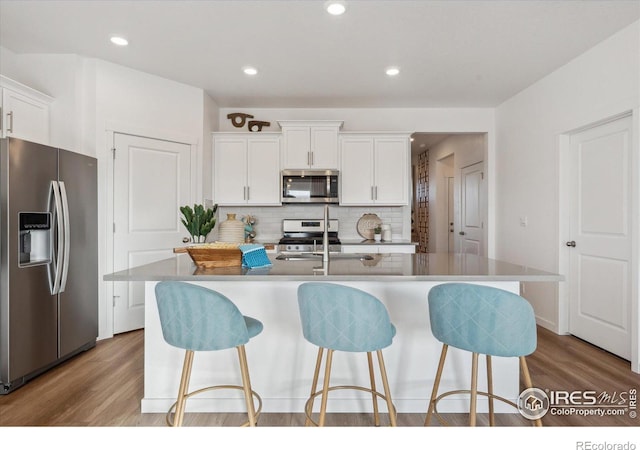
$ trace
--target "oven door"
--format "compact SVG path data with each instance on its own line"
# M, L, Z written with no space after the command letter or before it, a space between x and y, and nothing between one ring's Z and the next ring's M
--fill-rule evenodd
M335 204L339 203L339 176L338 171L287 170L282 172L282 203L328 203Z

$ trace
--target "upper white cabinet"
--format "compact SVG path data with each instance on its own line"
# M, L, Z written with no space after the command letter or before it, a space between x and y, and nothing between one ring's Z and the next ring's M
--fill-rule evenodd
M343 122L339 121L294 121L277 121L282 128L283 144L282 169L338 169L338 134Z
M50 139L49 130L49 114L50 105L53 99L47 95L8 78L0 75L0 87L2 103L0 107L2 117L0 121L1 128L0 133L1 137L14 137L44 144L48 144Z
M281 205L280 194L280 133L213 133L214 165L213 171L214 179L214 202L220 205Z
M410 134L406 133L342 133L340 139L340 163L341 188L340 205L408 205Z

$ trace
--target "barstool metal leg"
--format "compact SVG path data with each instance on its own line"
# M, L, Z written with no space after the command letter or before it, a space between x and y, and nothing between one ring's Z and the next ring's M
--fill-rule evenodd
M186 397L188 390L189 383L194 355L194 351L190 350L186 350L180 384L177 397L177 401L173 424L173 426L178 427L182 426L186 403Z
M390 424L393 428L397 425L396 420L396 412L392 400L385 366L381 349L376 351L377 355L382 379L389 415Z
M244 344L237 347L241 372L243 387L249 422L249 426L253 427L257 426L255 410L249 373L245 348Z
M473 352L472 357L472 371L471 382L470 405L470 411L469 413L470 417L469 422L470 426L476 426L476 422L477 388L477 380L478 358L478 353Z
M448 348L448 344L443 344L441 354L437 371L433 387L430 401L428 407L427 415L425 421L424 426L430 426L431 418L435 408L435 402L440 383Z
M380 426L380 421L377 400L375 380L375 377L373 369L373 365L372 356L371 352L367 352L368 365L369 369L370 381L372 393L373 408L374 418L374 422L375 426Z
M329 388L331 368L332 362L332 358L334 350L328 349L326 358L326 362L325 373L323 383L323 389L319 422L318 423L320 427L324 426L325 420L326 410Z
M487 382L488 403L489 413L489 422L490 426L495 426L494 404L493 397L492 368L492 361L490 355L486 355Z
M523 380L526 388L532 388L533 386L528 368L526 361L526 359L523 355L519 357L520 366L523 376L524 380ZM536 427L541 427L542 423L541 419L536 419L534 422Z
M311 423L310 417L313 412L314 394L316 392L319 375L323 354L324 349L321 347L319 347L317 357L315 369L311 388L310 397L309 413L308 414L305 421L305 426L309 426Z

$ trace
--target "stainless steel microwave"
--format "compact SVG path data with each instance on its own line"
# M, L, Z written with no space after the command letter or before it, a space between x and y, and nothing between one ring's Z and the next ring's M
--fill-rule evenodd
M339 172L336 170L282 170L282 194L281 199L283 204L306 203L330 203L335 204L339 203Z

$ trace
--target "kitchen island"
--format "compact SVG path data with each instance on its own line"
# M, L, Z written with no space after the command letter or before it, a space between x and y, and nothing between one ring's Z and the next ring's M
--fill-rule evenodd
M229 297L243 313L264 322L264 331L245 345L253 388L264 399L263 412L302 412L310 390L317 349L303 338L297 305L297 288L302 282L323 281L343 284L364 290L379 298L386 306L397 333L391 346L383 350L394 403L400 413L425 413L436 371L441 345L431 334L426 296L432 287L443 282L465 282L493 286L519 294L520 282L559 282L564 278L560 275L473 255L457 254L399 254L371 255L372 259L359 259L357 255L335 256L324 266L321 260L279 260L272 254L272 267L255 269L236 267L205 269L194 266L188 254L107 275L105 281L145 281L145 322L144 395L141 406L142 413L166 412L175 399L179 382L184 352L165 343L163 339L156 305L154 288L157 282L168 280L185 281L216 290ZM235 349L196 354L190 385L193 389L213 384L239 384L240 376ZM337 352L333 361L332 383L368 385L366 355ZM470 381L471 354L451 348L441 383L441 391L467 388ZM188 400L187 412L236 412L245 410L243 400L234 392L217 391L212 398L201 396ZM514 401L518 395L518 358L493 358L495 392ZM331 394L330 411L341 412L371 411L371 396L360 392L336 391ZM468 401L463 397L451 396L440 402L439 411L462 412L468 410ZM485 389L485 376L479 376L479 389ZM496 411L514 412L497 404ZM479 401L478 410L482 412L486 402ZM481 363L480 374L485 373Z

